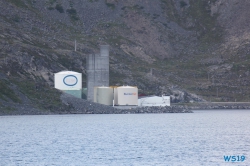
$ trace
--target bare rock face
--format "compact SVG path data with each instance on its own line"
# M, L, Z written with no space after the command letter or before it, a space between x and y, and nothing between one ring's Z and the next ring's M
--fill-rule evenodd
M171 102L174 103L180 103L178 102L185 103L201 102L208 102L201 97L195 94L185 92L185 91L178 89L171 89L171 96L170 94Z
M250 5L249 1L245 0L241 1L233 0L226 1L228 0L218 0L218 1L211 5L211 15L218 15L218 21L220 25L224 28L226 34L225 39L225 43L223 43L224 50L236 51L237 50L241 49L240 47L244 46L246 43L247 45L250 38L249 33L250 18L245 16L250 14L250 13L249 9Z
M128 54L131 54L136 57L139 58L144 61L150 64L151 64L156 60L154 59L150 56L145 53L142 47L136 46L130 46L123 44L120 47L122 50Z

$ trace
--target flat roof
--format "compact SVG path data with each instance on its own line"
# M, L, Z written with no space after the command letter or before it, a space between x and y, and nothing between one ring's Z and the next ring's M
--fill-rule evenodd
M54 74L82 74L74 71L73 71L61 71L57 73Z

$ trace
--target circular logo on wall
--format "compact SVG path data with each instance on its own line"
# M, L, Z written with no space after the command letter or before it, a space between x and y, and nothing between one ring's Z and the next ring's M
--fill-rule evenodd
M69 86L73 86L77 84L78 80L76 76L72 75L68 75L64 77L63 82L65 85Z

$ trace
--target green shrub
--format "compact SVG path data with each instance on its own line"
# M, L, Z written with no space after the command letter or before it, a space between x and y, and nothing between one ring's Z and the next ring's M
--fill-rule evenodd
M6 101L8 100L8 98L12 100L13 102L20 103L21 101L16 95L14 91L10 88L9 88L8 84L10 83L6 80L0 80L0 98Z
M57 4L55 8L55 9L61 13L64 13L64 10L61 4Z
M18 7L26 8L27 7L25 3L21 0L6 0Z
M109 8L114 9L115 9L115 5L111 3L107 3L106 1L106 4Z
M51 6L46 9L50 10L54 10L54 7L51 7Z
M13 21L16 22L20 22L20 17L18 15L14 15L12 18Z
M184 1L180 1L180 7L182 8L188 5L187 4L185 1Z
M79 20L79 17L77 15L77 11L73 8L68 9L66 10L69 15L71 19L71 20L75 21Z
M75 9L73 8L69 9L67 9L67 12L71 15L76 15L77 13Z
M69 2L70 8L73 8L73 4L75 4L71 1Z
M51 6L52 5L57 1L55 0L48 0L48 2Z

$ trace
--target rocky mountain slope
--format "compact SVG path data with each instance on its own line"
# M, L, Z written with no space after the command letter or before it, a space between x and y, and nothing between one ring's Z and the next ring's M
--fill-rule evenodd
M250 33L249 26L250 22L249 13L250 1L243 0L156 0L43 0L1 0L0 5L0 106L2 110L12 111L22 105L47 110L64 110L68 108L60 101L60 93L53 88L53 73L63 70L71 70L83 73L83 86L86 86L86 56L92 53L99 52L99 44L110 44L110 85L129 85L138 86L140 93L148 95L154 94L159 95L164 94L171 95L174 102L217 101L249 101L250 97L249 93L250 57L249 49ZM78 49L74 52L74 44L76 40Z

